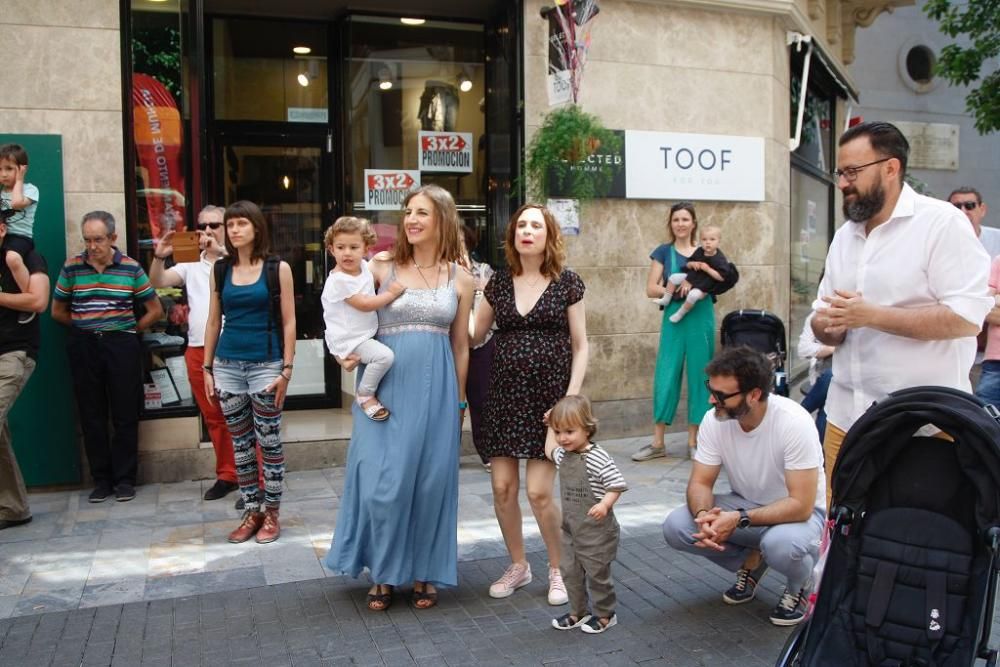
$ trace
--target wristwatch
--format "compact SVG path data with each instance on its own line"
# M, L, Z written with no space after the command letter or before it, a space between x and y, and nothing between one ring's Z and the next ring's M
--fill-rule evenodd
M750 527L751 523L750 517L747 512L744 508L738 508L737 510L739 513L740 517L737 524L737 528L746 528Z

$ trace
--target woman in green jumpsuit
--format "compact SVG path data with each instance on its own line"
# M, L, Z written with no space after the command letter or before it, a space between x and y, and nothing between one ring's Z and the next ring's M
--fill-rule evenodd
M664 309L654 380L653 408L655 429L653 442L643 447L631 457L636 461L643 461L664 456L664 439L667 425L673 422L681 391L682 370L687 366L687 397L688 447L696 447L698 427L709 406L704 369L714 354L715 328L715 316L712 299L701 299L679 323L673 323L667 318L679 309L690 287L685 281L674 295L682 299L670 302ZM697 230L697 219L694 207L690 202L679 202L671 207L667 232L669 242L658 246L650 256L652 261L647 280L647 296L660 299L665 293L664 276L679 272L696 248Z

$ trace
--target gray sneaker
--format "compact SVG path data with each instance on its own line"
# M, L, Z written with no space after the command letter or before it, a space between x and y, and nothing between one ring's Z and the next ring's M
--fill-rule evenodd
M646 461L657 458L665 457L665 447L655 447L651 444L644 446L631 456L631 460L638 462Z

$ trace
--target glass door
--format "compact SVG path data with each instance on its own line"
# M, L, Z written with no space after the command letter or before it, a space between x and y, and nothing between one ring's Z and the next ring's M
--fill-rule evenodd
M329 266L323 244L323 233L331 222L329 185L333 181L325 135L292 137L255 135L240 137L222 137L220 166L224 201L250 200L259 205L270 225L273 252L281 256L291 267L294 281L297 330L295 372L289 389L290 407L319 407L339 404L339 369L325 352L323 319L320 298Z

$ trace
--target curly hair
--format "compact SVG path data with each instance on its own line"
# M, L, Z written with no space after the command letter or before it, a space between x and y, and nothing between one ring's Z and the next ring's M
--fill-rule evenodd
M341 234L359 234L366 246L373 246L378 240L377 234L372 227L369 220L364 218L348 216L341 216L327 229L324 235L324 244L327 248L333 246L336 235Z
M740 391L745 393L758 388L761 392L761 400L766 400L770 392L773 375L773 366L764 354L748 346L726 347L705 366L705 374L709 377L736 377Z

